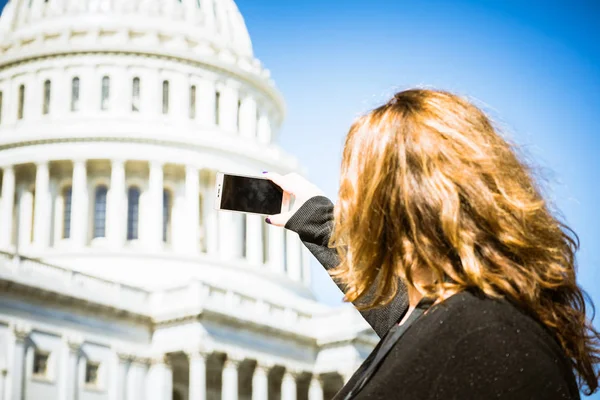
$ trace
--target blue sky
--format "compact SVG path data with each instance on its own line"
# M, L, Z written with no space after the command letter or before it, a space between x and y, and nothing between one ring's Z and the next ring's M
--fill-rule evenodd
M562 213L566 221L579 235L582 244L578 259L579 281L592 297L600 312L600 163L600 132L597 121L600 111L600 3L593 1L403 1L331 1L309 0L294 2L267 0L237 0L252 37L256 55L272 70L274 79L287 100L288 116L280 138L282 146L295 154L308 169L310 178L332 198L336 198L341 150L347 129L355 116L386 100L396 90L417 86L446 89L470 97L504 127L508 136L540 167L546 178L547 197ZM314 289L319 299L330 304L338 304L342 296L318 265L313 263ZM594 324L600 328L600 315ZM600 399L600 393L591 398Z
M447 89L471 97L507 129L507 133L544 171L548 179L548 197L562 212L566 220L580 236L579 279L600 306L600 213L595 205L600 201L598 152L600 148L600 134L596 120L600 109L600 6L591 2L527 1L435 1L419 2L397 1L318 1L286 2L271 0L237 0L253 39L256 55L271 69L275 80L287 100L288 116L280 138L282 146L297 156L308 169L309 177L332 197L336 197L339 174L340 154L346 132L354 117L385 100L395 90L418 86ZM339 292L323 278L314 284L319 298L330 304L340 300ZM318 278L325 275L315 268Z
M546 1L487 0L473 1L406 1L306 0L299 2L275 0L237 0L253 39L255 53L269 69L287 101L288 116L281 135L281 144L307 167L310 178L332 198L336 197L339 174L340 153L347 129L355 116L382 102L396 90L417 86L446 89L471 97L507 128L509 137L520 145L544 171L549 180L547 185L548 197L562 212L567 222L580 235L579 280L600 308L600 168L600 133L597 122L600 112L600 5L596 0ZM313 264L314 289L319 299L327 304L338 304L342 296L317 264ZM595 324L600 328L600 315Z

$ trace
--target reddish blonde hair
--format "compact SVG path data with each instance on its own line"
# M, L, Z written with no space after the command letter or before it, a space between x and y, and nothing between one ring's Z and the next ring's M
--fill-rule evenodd
M491 298L507 298L537 319L555 335L571 362L581 387L586 386L590 393L597 389L599 376L596 368L600 360L600 336L586 316L585 294L576 282L575 261L578 239L574 232L551 213L532 177L530 170L517 156L511 145L497 133L488 117L471 103L451 93L429 90L408 90L396 94L388 103L359 118L350 129L344 146L339 200L335 208L335 223L330 245L337 249L342 263L330 273L347 287L346 300L359 303L364 310L388 303L398 292L398 278L429 296L437 298L476 287ZM434 277L434 284L421 285L413 279L417 271L426 271ZM373 284L376 289L373 296L366 294Z

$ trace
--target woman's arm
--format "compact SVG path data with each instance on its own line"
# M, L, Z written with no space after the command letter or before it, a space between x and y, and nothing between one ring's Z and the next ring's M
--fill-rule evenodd
M286 228L297 233L304 244L316 258L327 270L336 267L339 261L336 251L328 246L333 224L333 203L327 198L323 196L315 196L306 201L290 218L285 225ZM361 311L362 315L375 331L379 337L383 337L391 327L399 321L408 307L408 299L404 289L404 285L400 284L400 292L388 305L368 311ZM337 281L337 285L345 294L345 288Z

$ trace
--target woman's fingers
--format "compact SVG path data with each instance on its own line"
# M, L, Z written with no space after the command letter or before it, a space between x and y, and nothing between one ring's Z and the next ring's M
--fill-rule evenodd
M288 176L283 176L277 173L270 172L266 172L262 175L276 184L285 191L291 194L294 194L294 189L293 185L290 181Z
M293 208L289 211L268 217L266 222L276 226L284 227L287 222L302 205L310 198L322 194L322 192L314 185L297 173L292 173L284 175L281 175L277 173L267 172L262 175L283 189L287 193L294 196Z
M267 218L266 222L279 227L284 227L288 221L292 216L294 213L294 211L289 211L291 212L287 212L270 216Z

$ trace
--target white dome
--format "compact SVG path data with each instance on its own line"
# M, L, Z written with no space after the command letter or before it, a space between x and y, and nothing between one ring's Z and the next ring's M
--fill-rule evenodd
M242 16L233 0L9 0L0 22L0 42L9 42L13 39L21 40L25 31L34 30L40 34L50 35L66 28L79 33L83 31L115 31L126 30L137 36L149 33L157 35L160 43L167 44L171 39L199 44L205 43L218 50L229 50L237 56L252 58L252 44Z

